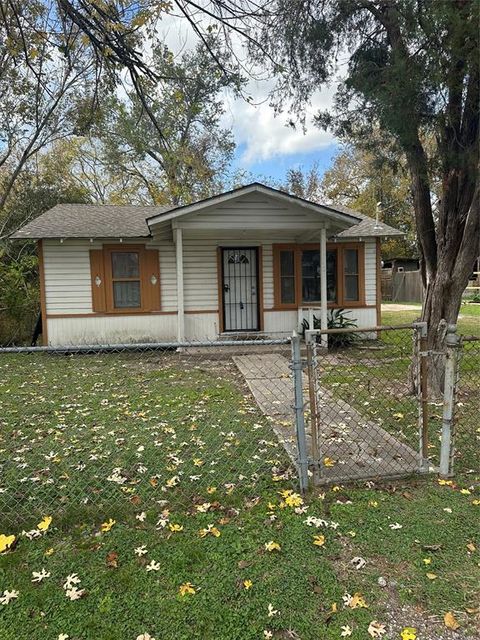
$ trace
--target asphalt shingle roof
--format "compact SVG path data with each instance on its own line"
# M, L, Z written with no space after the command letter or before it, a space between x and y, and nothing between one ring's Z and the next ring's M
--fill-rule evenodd
M343 231L338 233L336 237L350 238L367 237L404 236L403 232L380 221L377 226L376 220L359 212L340 205L332 205L333 208L341 212L349 214L361 218L361 222Z
M147 219L173 210L177 207L162 206L110 205L59 204L41 215L10 236L15 239L70 238L124 238L149 237L151 233L147 223ZM322 205L329 209L358 218L362 221L336 235L340 238L403 236L402 232L380 222L377 227L376 220L341 205Z
M58 204L23 227L10 237L17 239L66 238L122 238L147 237L151 235L146 218L168 211L172 207L148 206Z

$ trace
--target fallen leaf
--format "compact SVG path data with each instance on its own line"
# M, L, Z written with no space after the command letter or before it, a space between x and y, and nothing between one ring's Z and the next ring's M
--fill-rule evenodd
M416 628L411 627L407 627L402 630L402 631L400 635L402 639L403 640L416 640L417 636L417 632Z
M460 626L459 622L456 619L452 612L448 611L450 612L445 613L444 618L444 623L446 627L453 630L457 630Z
M473 553L476 549L476 548L475 544L471 543L468 543L466 546L469 551Z
M426 573L426 577L430 580L435 580L437 577L437 575L433 573Z
M0 534L0 553L2 553L10 549L15 541L16 538L14 534L7 536L9 535Z
M382 624L375 620L373 620L370 624L368 628L368 632L371 637L374 638L380 638L386 633L386 629L384 624Z
M37 528L42 531L47 531L52 521L52 517L50 516L44 516L40 522L38 523Z
M118 553L113 551L107 554L106 559L106 563L107 567L113 568L117 568L118 566Z

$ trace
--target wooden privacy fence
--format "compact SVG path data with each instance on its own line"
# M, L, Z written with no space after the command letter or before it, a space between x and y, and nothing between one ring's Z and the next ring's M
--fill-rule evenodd
M420 271L412 271L396 272L392 274L391 270L383 270L381 277L382 300L396 302L416 302L421 303L423 300L423 285Z

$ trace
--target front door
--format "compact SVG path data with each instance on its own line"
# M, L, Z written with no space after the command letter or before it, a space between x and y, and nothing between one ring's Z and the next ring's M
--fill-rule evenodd
M258 248L243 248L222 248L222 278L224 331L255 331L259 329L258 279Z

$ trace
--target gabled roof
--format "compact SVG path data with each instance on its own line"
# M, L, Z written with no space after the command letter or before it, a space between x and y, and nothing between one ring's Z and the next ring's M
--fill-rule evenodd
M150 227L156 223L171 220L191 213L198 212L208 207L219 205L239 197L255 193L259 193L279 200L284 202L326 215L342 226L351 226L357 223L361 218L353 211L346 212L330 206L325 206L299 197L260 183L255 182L217 195L216 195L194 203L174 208L168 211L153 215L147 221Z
M399 231L382 223L377 227L374 219L342 206L324 205L312 202L259 183L254 183L187 205L175 207L167 206L103 205L77 204L59 204L41 215L10 236L15 239L70 238L134 238L151 236L151 228L154 224L174 219L252 193L260 193L309 210L320 213L332 219L338 228L345 227L336 237L358 237L393 236L404 235Z

